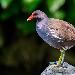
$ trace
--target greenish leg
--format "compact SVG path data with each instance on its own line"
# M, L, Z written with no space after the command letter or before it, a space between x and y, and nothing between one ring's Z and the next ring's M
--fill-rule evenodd
M61 50L60 49L61 53L60 57L57 63L57 65L61 65L63 63L65 54L65 50Z

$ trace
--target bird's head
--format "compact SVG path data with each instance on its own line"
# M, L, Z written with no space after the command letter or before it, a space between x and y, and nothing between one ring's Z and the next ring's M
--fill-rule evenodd
M30 20L34 19L41 20L42 20L47 17L45 13L39 10L35 10L37 11L34 11L31 15L27 20L27 21Z

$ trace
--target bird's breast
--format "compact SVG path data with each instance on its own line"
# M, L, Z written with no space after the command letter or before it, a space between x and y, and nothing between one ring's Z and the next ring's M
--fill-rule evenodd
M37 24L36 29L36 30L39 36L47 43L52 46L56 48L58 48L61 46L60 42L61 44L61 39L56 36L54 31L53 30L49 30L47 26L41 25L41 26L40 28Z

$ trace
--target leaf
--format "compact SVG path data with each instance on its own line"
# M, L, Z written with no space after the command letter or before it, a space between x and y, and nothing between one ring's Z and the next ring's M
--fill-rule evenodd
M22 8L23 6L22 10L28 12L32 12L37 6L39 4L41 0L22 0Z
M3 9L7 8L10 4L12 1L13 0L1 0L0 3L1 1L1 5Z
M19 14L19 8L20 10L19 5L18 3L15 3L11 4L11 5L8 9L4 10L0 13L0 19L1 21L5 21L7 19L12 17L10 16L14 16L15 14Z
M47 0L47 3L49 11L52 13L56 12L65 2L65 0Z
M64 19L65 15L65 12L61 10L59 11L57 11L53 14L55 18Z

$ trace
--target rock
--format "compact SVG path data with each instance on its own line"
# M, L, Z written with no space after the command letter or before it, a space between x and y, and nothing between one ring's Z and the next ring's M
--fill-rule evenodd
M54 66L50 64L41 74L42 75L75 75L75 67L65 62L61 65L63 66L57 67L52 67Z

